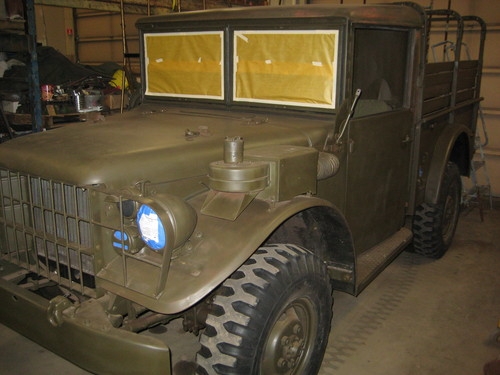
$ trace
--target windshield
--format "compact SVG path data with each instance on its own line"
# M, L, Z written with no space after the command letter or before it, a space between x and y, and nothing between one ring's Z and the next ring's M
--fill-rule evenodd
M235 102L274 104L282 106L292 106L334 109L336 103L338 39L338 30L234 30L232 34L232 42L230 46L224 45L223 31L144 34L145 59L146 95L186 98L194 98ZM225 55L228 60L225 64Z

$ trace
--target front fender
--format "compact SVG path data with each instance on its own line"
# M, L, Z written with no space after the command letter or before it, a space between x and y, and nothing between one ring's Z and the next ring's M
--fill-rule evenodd
M246 261L276 228L288 218L299 212L312 207L333 207L328 201L313 197L299 196L288 201L274 204L261 200L254 200L241 214L235 221L227 220L199 214L196 228L191 238L178 254L174 253L171 263L165 289L158 301L156 310L163 313L177 313L190 307L202 299L217 287ZM188 202L199 212L205 198L204 194Z
M431 203L437 203L441 189L442 177L447 164L451 159L452 152L459 138L464 134L469 139L473 136L470 129L463 125L459 124L453 124L447 126L441 134L435 146L427 180L425 191L425 201ZM468 145L461 151L464 152L469 153L469 149ZM470 160L470 156L467 154L467 160Z

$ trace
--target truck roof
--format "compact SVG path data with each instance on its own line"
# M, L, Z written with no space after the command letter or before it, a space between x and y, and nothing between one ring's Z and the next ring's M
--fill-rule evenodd
M234 8L214 9L202 11L180 12L164 15L145 17L138 20L135 25L140 29L146 30L167 25L186 26L190 23L196 24L200 27L199 23L209 24L242 23L248 23L254 25L254 20L304 20L307 24L308 19L317 23L318 19L366 24L407 27L422 27L424 23L421 9L416 5L412 6L394 3L394 4L360 5L332 5L326 4L291 6L262 6L242 8Z

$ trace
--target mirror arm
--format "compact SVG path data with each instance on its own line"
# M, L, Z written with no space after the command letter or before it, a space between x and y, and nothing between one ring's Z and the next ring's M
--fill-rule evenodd
M354 114L355 109L362 92L362 90L358 88L355 93L352 104L350 108L349 112L341 127L341 131L336 136L336 142L335 142L337 145L341 144L341 139L350 121Z

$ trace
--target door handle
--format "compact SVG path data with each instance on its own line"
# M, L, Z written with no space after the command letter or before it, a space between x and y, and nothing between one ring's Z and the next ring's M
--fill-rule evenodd
M411 141L411 139L409 135L406 135L404 139L402 141L403 144L410 143Z

